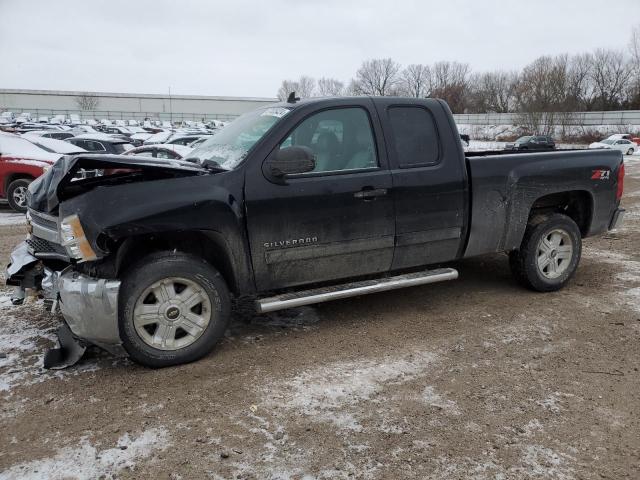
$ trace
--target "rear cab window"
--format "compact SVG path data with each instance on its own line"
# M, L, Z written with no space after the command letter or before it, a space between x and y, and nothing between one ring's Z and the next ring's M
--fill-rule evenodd
M426 108L418 106L390 106L387 111L391 127L393 144L399 168L408 168L440 164L440 148L439 139L434 117Z

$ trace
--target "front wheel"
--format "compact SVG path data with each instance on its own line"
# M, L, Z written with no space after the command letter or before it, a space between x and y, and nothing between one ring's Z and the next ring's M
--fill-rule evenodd
M575 222L568 216L561 214L553 214L549 216L539 216L530 221L525 232L520 249L510 253L510 267L515 278L522 284L530 289L542 292L556 291L564 287L575 273L581 256L581 233Z
M24 213L27 211L27 191L29 184L33 181L30 179L23 178L21 179L17 179L10 183L7 189L7 200L11 208L17 212Z
M230 319L230 296L225 281L217 270L203 260L191 255L168 252L161 252L145 257L125 275L120 290L119 329L124 348L133 360L145 366L156 368L192 362L208 354L224 334Z

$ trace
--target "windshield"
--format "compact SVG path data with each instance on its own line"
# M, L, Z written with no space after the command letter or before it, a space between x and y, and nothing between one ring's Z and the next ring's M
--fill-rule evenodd
M516 143L525 143L529 141L532 137L530 136L525 136L518 138L516 141Z
M220 130L216 134L199 145L189 156L189 160L194 160L202 163L208 160L215 162L223 169L230 170L234 168L243 160L250 149L282 118L291 110L283 107L269 107L250 112L241 116Z
M604 140L603 140L599 143L608 144L614 144L615 140L611 139L606 139Z

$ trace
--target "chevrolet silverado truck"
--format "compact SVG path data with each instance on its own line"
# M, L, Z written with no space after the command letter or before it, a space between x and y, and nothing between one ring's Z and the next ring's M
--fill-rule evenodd
M291 99L241 116L198 147L183 161L127 156L84 154L64 157L28 187L28 238L13 251L6 275L7 283L16 286L16 302L25 292L40 292L49 307L64 317L58 332L60 347L46 353L45 367L63 367L76 362L90 344L125 355L146 366L161 367L193 361L207 354L222 337L231 317L231 297L253 297L259 313L358 295L455 279L459 273L450 264L459 259L506 251L515 278L529 288L543 293L563 288L574 274L580 260L582 239L614 228L621 222L624 167L620 151L560 151L536 153L485 152L464 153L456 125L447 104L437 99L375 98ZM77 176L79 169L97 169L104 175L85 179Z

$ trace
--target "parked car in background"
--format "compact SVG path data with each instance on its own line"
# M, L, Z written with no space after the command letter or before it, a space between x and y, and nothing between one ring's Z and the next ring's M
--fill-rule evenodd
M72 131L50 130L29 130L28 132L24 133L25 135L38 136L46 138L51 138L59 140L65 140L74 137L75 135Z
M589 149L609 149L618 150L627 155L631 155L635 152L638 147L635 143L630 140L624 139L607 138L598 142L591 143L589 146Z
M202 139L206 139L211 137L211 135L204 135L200 134L196 135L184 135L176 134L170 138L165 142L166 144L181 145L186 146L191 144L197 140Z
M161 144L166 143L172 135L172 131L162 131L157 133L156 133L151 136L143 142L145 146L146 145L157 144Z
M156 145L145 145L131 149L124 153L124 155L133 155L148 156L158 158L180 160L189 155L194 149L187 146L172 144L158 144Z
M127 127L123 126L108 126L102 129L103 133L124 135L128 137L129 137L134 133L130 131Z
M98 134L84 134L68 139L67 141L88 151L94 153L99 153L120 154L134 147L129 141L111 136L110 135L97 133Z
M550 136L541 136L537 135L535 136L524 136L519 138L513 143L508 143L504 148L508 150L518 150L522 151L531 150L551 150L555 149L555 140Z
M630 134L613 134L606 138L609 139L618 140L623 139L631 141L637 145L640 145L640 137L634 136Z
M48 152L18 135L0 132L0 198L6 198L11 208L19 212L27 212L27 189L30 183L41 175L63 155L59 154Z
M38 136L27 134L23 134L22 137L30 142L51 153L63 154L63 155L79 153L86 153L86 150L78 146L66 141L42 136Z

